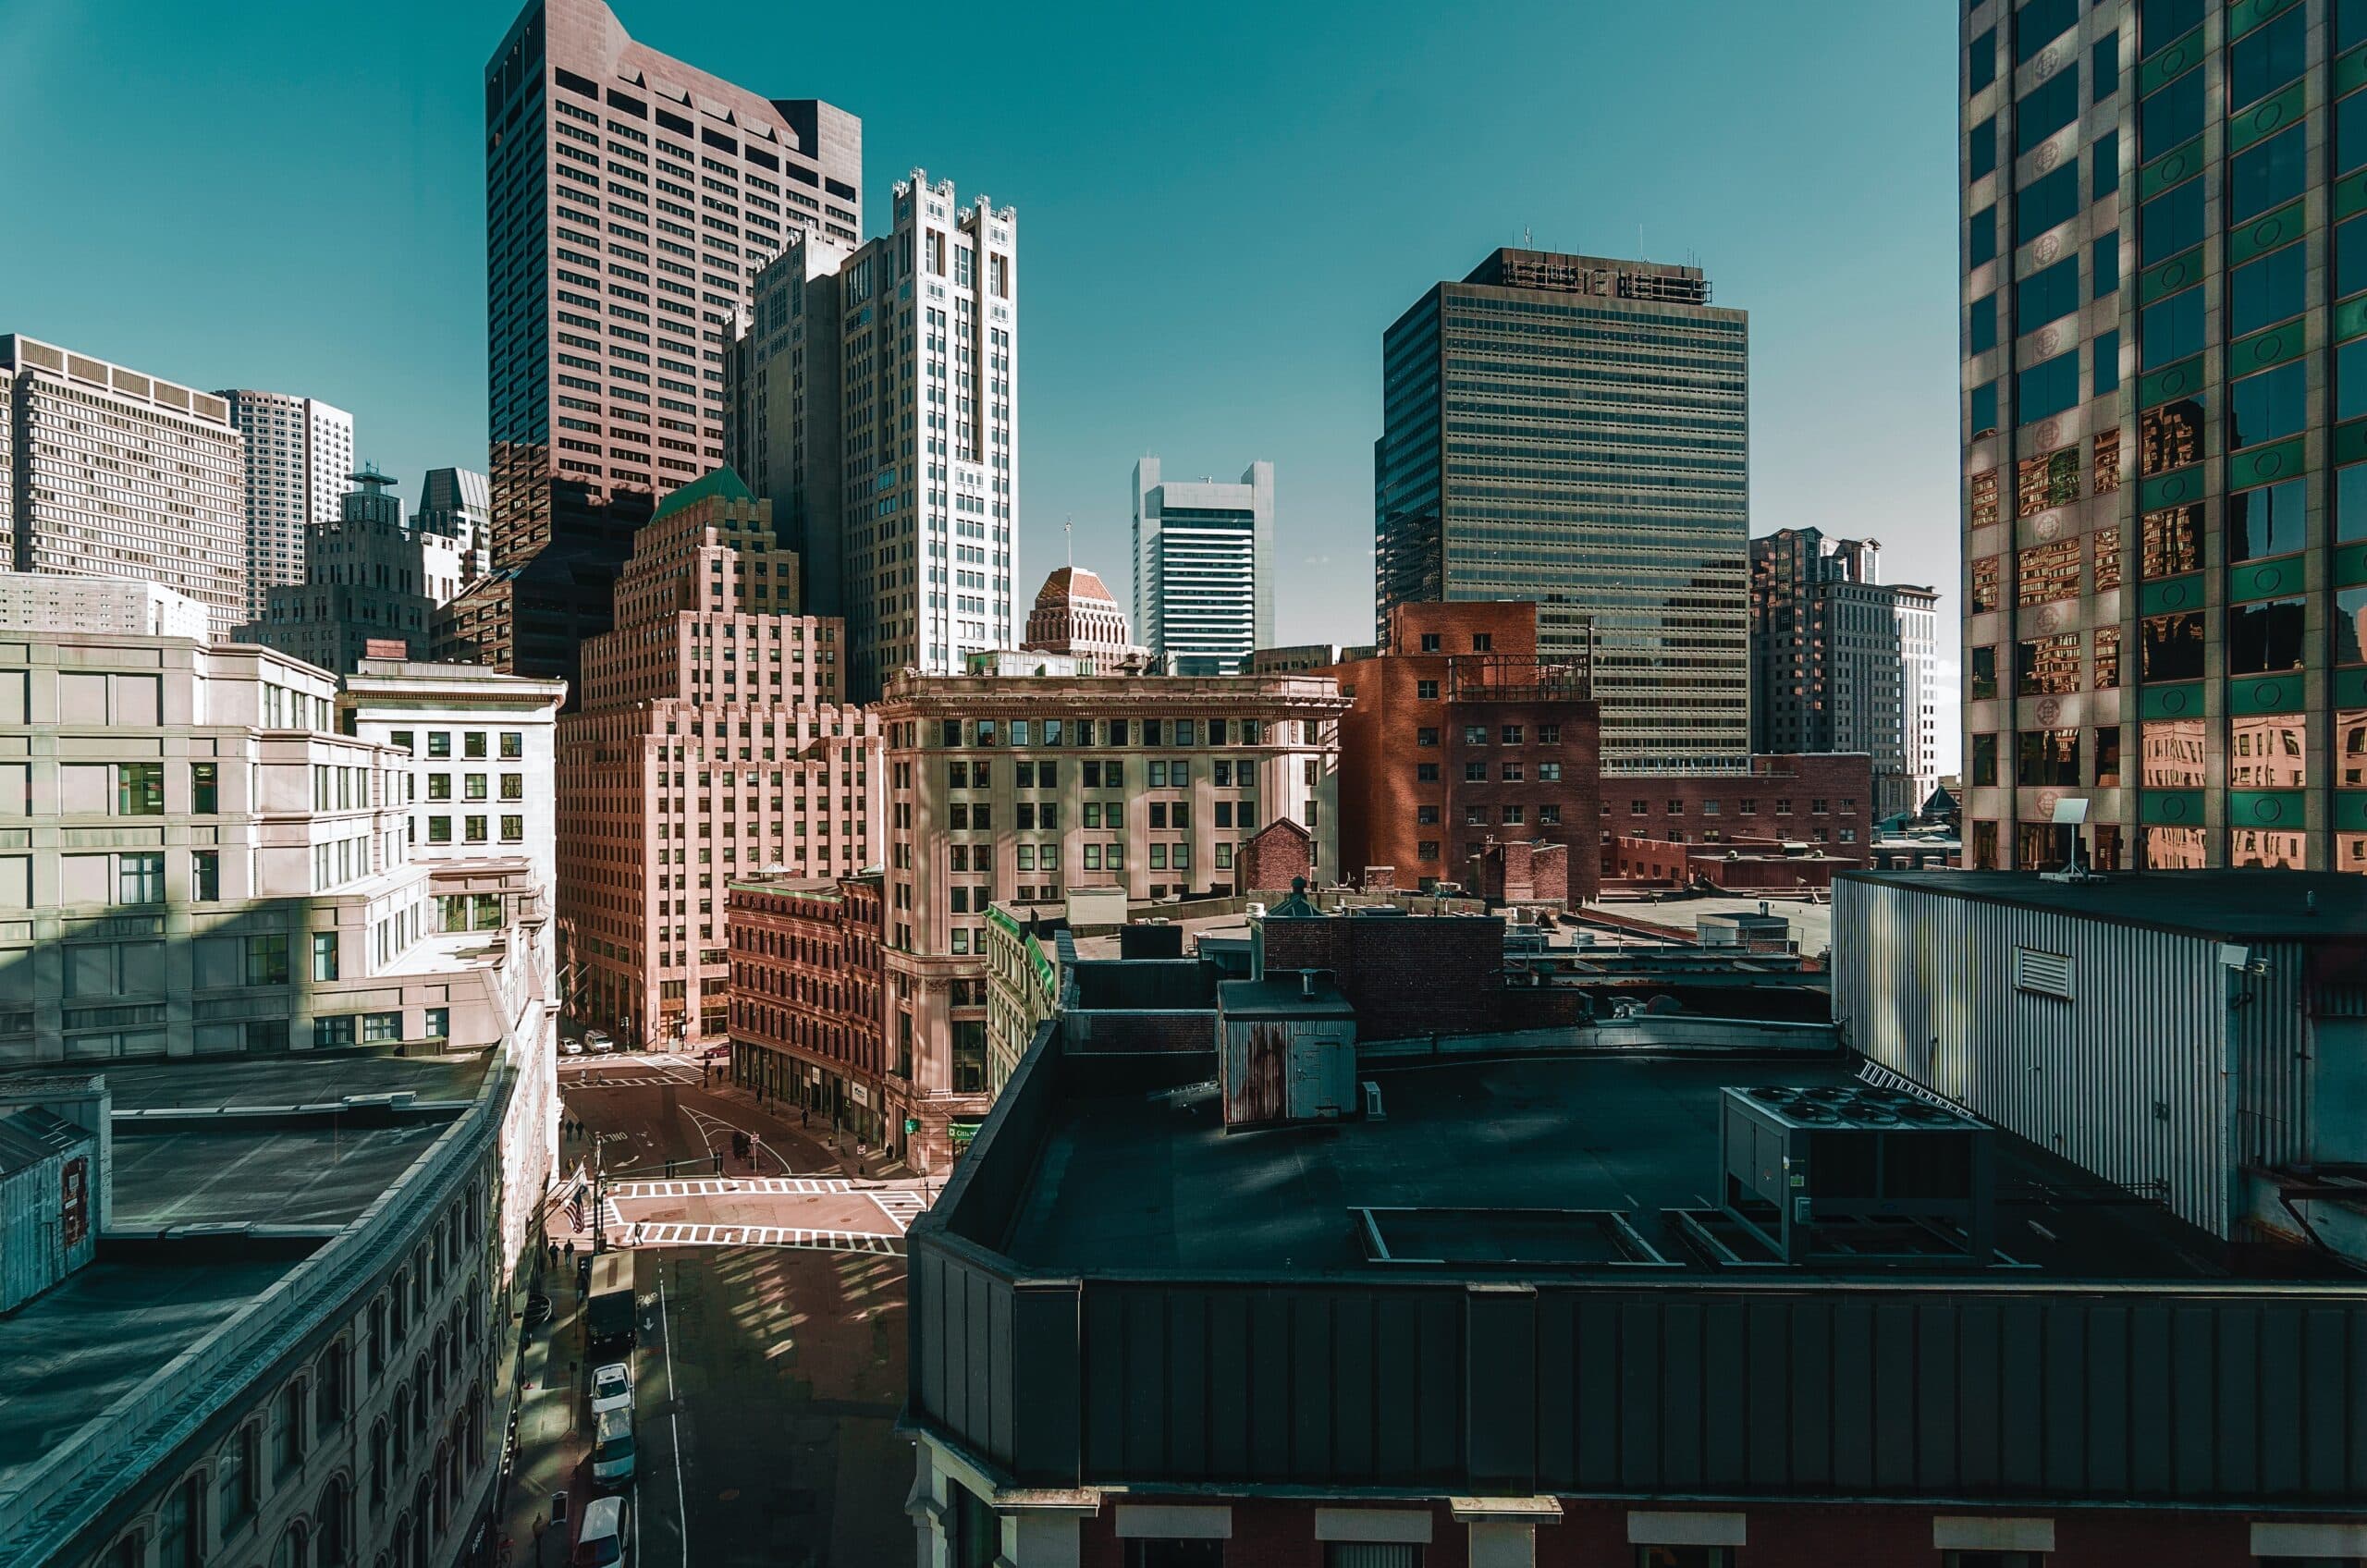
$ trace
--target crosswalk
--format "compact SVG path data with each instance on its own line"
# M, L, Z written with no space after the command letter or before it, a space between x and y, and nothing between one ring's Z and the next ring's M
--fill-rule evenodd
M901 1236L876 1235L834 1229L721 1225L644 1221L610 1231L609 1244L631 1246L763 1246L872 1253L890 1256L902 1254L904 1244Z
M611 1197L631 1198L696 1197L757 1194L818 1195L842 1194L852 1190L852 1181L843 1178L803 1177L735 1177L726 1178L622 1181L607 1183L605 1190Z
M868 1194L896 1226L899 1233L908 1231L912 1222L926 1210L928 1205L926 1194L907 1189L871 1190Z
M701 1081L695 1076L674 1073L640 1074L636 1073L599 1072L579 1070L566 1074L566 1086L570 1090L664 1085L695 1085Z

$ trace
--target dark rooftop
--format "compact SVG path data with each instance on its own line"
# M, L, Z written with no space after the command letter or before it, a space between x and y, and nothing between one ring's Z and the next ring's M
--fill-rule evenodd
M278 1126L243 1120L232 1128L171 1123L132 1131L118 1126L113 1144L115 1195L111 1224L129 1228L209 1223L340 1227L357 1218L415 1162L449 1122L430 1114L366 1128L335 1127L309 1119L301 1125Z
M0 1320L0 1399L7 1418L0 1421L0 1484L66 1440L294 1268L297 1258L272 1261L239 1262L97 1263L84 1268Z
M103 1072L115 1112L164 1109L278 1108L332 1103L349 1096L411 1091L422 1100L463 1101L473 1097L491 1063L489 1056L407 1057L357 1052L109 1063Z
M1668 1210L1712 1210L1719 1195L1721 1089L1731 1084L1843 1085L1857 1082L1841 1058L1750 1055L1674 1058L1600 1052L1363 1070L1381 1086L1385 1118L1226 1133L1215 1097L1197 1092L1095 1094L1063 1086L1006 1238L980 1237L1031 1271L1117 1274L1342 1273L1369 1280L1398 1266L1368 1261L1367 1233L1384 1232L1392 1256L1427 1256L1421 1238L1453 1235L1455 1271L1520 1270L1549 1257L1556 1274L1635 1266L1617 1254L1623 1223L1660 1258L1698 1279L1730 1274L1700 1259ZM1997 1133L1997 1250L2022 1269L1990 1269L1986 1276L2191 1280L2222 1273L2215 1243L2153 1204L2102 1186L2064 1161L2002 1132ZM1894 1277L1871 1262L1850 1273ZM1966 1265L1942 1263L1946 1277L1962 1278ZM1367 1219L1363 1209L1412 1211ZM1904 1277L1931 1278L1928 1263Z
M2367 937L2367 878L2343 874L2259 868L2223 868L2109 875L2087 883L2050 882L2031 873L1950 870L1844 873L1839 880L1882 884L2189 934L2232 938L2307 940Z
M1305 987L1298 972L1278 972L1268 978L1226 980L1218 986L1220 1011L1229 1017L1282 1017L1355 1016L1355 1008L1334 985L1326 980L1317 980L1310 992Z

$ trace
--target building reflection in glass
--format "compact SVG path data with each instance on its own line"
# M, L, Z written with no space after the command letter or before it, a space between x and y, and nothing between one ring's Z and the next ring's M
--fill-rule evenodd
M2238 866L2301 869L2306 866L2306 835L2300 832L2238 828L2231 832L2231 864Z
M2334 836L2334 850L2333 869L2354 874L2367 875L2367 833L2338 833Z
M2150 869L2198 869L2205 866L2204 832L2201 828L2151 826L2143 828L2145 863Z
M2335 716L2335 736L2336 753L2339 758L2339 785L2346 788L2367 787L2367 708L2337 709Z
M2232 719L2228 785L2230 789L2270 790L2307 787L2306 716L2297 715L2243 716Z
M2199 717L2149 721L2142 725L2141 784L2147 789L2200 789L2206 781L2206 721Z

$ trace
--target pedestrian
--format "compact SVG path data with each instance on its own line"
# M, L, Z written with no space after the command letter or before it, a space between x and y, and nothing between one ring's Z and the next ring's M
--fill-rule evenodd
M573 1264L576 1251L574 1240L570 1237L565 1243L564 1252L566 1259L570 1265Z

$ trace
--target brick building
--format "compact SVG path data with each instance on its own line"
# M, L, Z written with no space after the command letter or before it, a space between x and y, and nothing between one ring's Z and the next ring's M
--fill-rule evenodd
M1600 877L1621 880L1619 839L1650 839L1667 844L1768 846L1790 843L1824 851L1829 857L1860 864L1872 839L1872 760L1863 753L1754 756L1746 773L1698 775L1621 775L1602 779L1600 811L1601 836Z
M558 766L558 904L570 1014L636 1046L724 1041L728 994L725 889L735 877L765 871L810 877L846 876L878 861L877 821L868 805L877 732L865 710L841 702L843 629L836 619L798 614L798 560L776 537L769 502L755 500L730 470L718 470L661 501L615 585L615 628L584 643L583 710L560 720Z
M874 872L832 878L752 877L730 882L726 918L730 966L730 1019L732 1079L766 1096L791 1101L828 1126L891 1154L901 1150L911 1074L910 1042L891 1054L884 1044L881 876Z
M1401 604L1391 608L1388 647L1367 657L1345 660L1330 669L1353 704L1342 719L1341 865L1348 881L1365 881L1367 867L1391 867L1389 885L1428 890L1441 881L1458 881L1493 839L1581 842L1597 817L1600 721L1584 655L1540 658L1533 603L1481 602ZM1591 862L1581 857L1577 878L1592 890Z
M1315 873L1315 838L1308 829L1286 818L1278 818L1240 843L1234 861L1233 888L1238 893L1281 890L1301 878L1311 879Z

